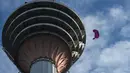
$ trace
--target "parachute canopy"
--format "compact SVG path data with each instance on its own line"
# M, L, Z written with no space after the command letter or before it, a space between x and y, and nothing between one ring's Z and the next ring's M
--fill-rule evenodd
M93 39L94 41L94 39L98 39L100 35L99 36L99 31L95 29L93 31L95 35Z

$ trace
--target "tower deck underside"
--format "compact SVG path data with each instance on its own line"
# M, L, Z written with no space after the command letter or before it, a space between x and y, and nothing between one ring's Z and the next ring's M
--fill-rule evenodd
M38 60L36 59L46 59L50 60L50 62L54 63L54 64L56 67L58 71L58 73L62 73L66 72L66 70L70 67L71 63L71 52L68 45L62 39L56 36L48 34L45 35L45 34L41 35L38 35L28 39L25 41L24 42L20 47L20 48L17 58L18 56L18 60L17 61L19 66L22 68L23 72L28 73L29 73L31 65L36 61Z

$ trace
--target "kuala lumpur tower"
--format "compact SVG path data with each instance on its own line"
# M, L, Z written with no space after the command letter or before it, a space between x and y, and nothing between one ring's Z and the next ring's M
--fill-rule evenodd
M66 73L74 63L78 60L82 53L84 49L86 41L86 35L84 26L77 14L66 6L62 4L58 3L54 0L33 0L35 1L28 2L21 6L12 13L7 20L4 25L2 33L2 41L3 49L6 53L12 62L14 63L21 73Z

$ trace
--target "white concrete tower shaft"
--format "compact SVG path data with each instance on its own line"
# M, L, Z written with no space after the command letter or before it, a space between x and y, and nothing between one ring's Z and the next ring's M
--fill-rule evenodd
M55 66L55 65L48 61L39 61L37 62L32 65L30 73L57 73Z

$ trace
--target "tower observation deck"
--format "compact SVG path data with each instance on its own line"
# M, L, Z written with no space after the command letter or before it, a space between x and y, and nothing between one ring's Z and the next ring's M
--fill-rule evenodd
M86 41L86 35L84 26L77 14L66 6L62 4L58 3L53 0L34 0L36 1L28 2L26 3L14 11L9 17L5 23L2 34L2 41L3 49L6 53L10 59L17 67L22 73L55 73L53 72L62 73L66 73L71 66L78 60L82 53L84 49ZM38 71L41 70L43 71Z

